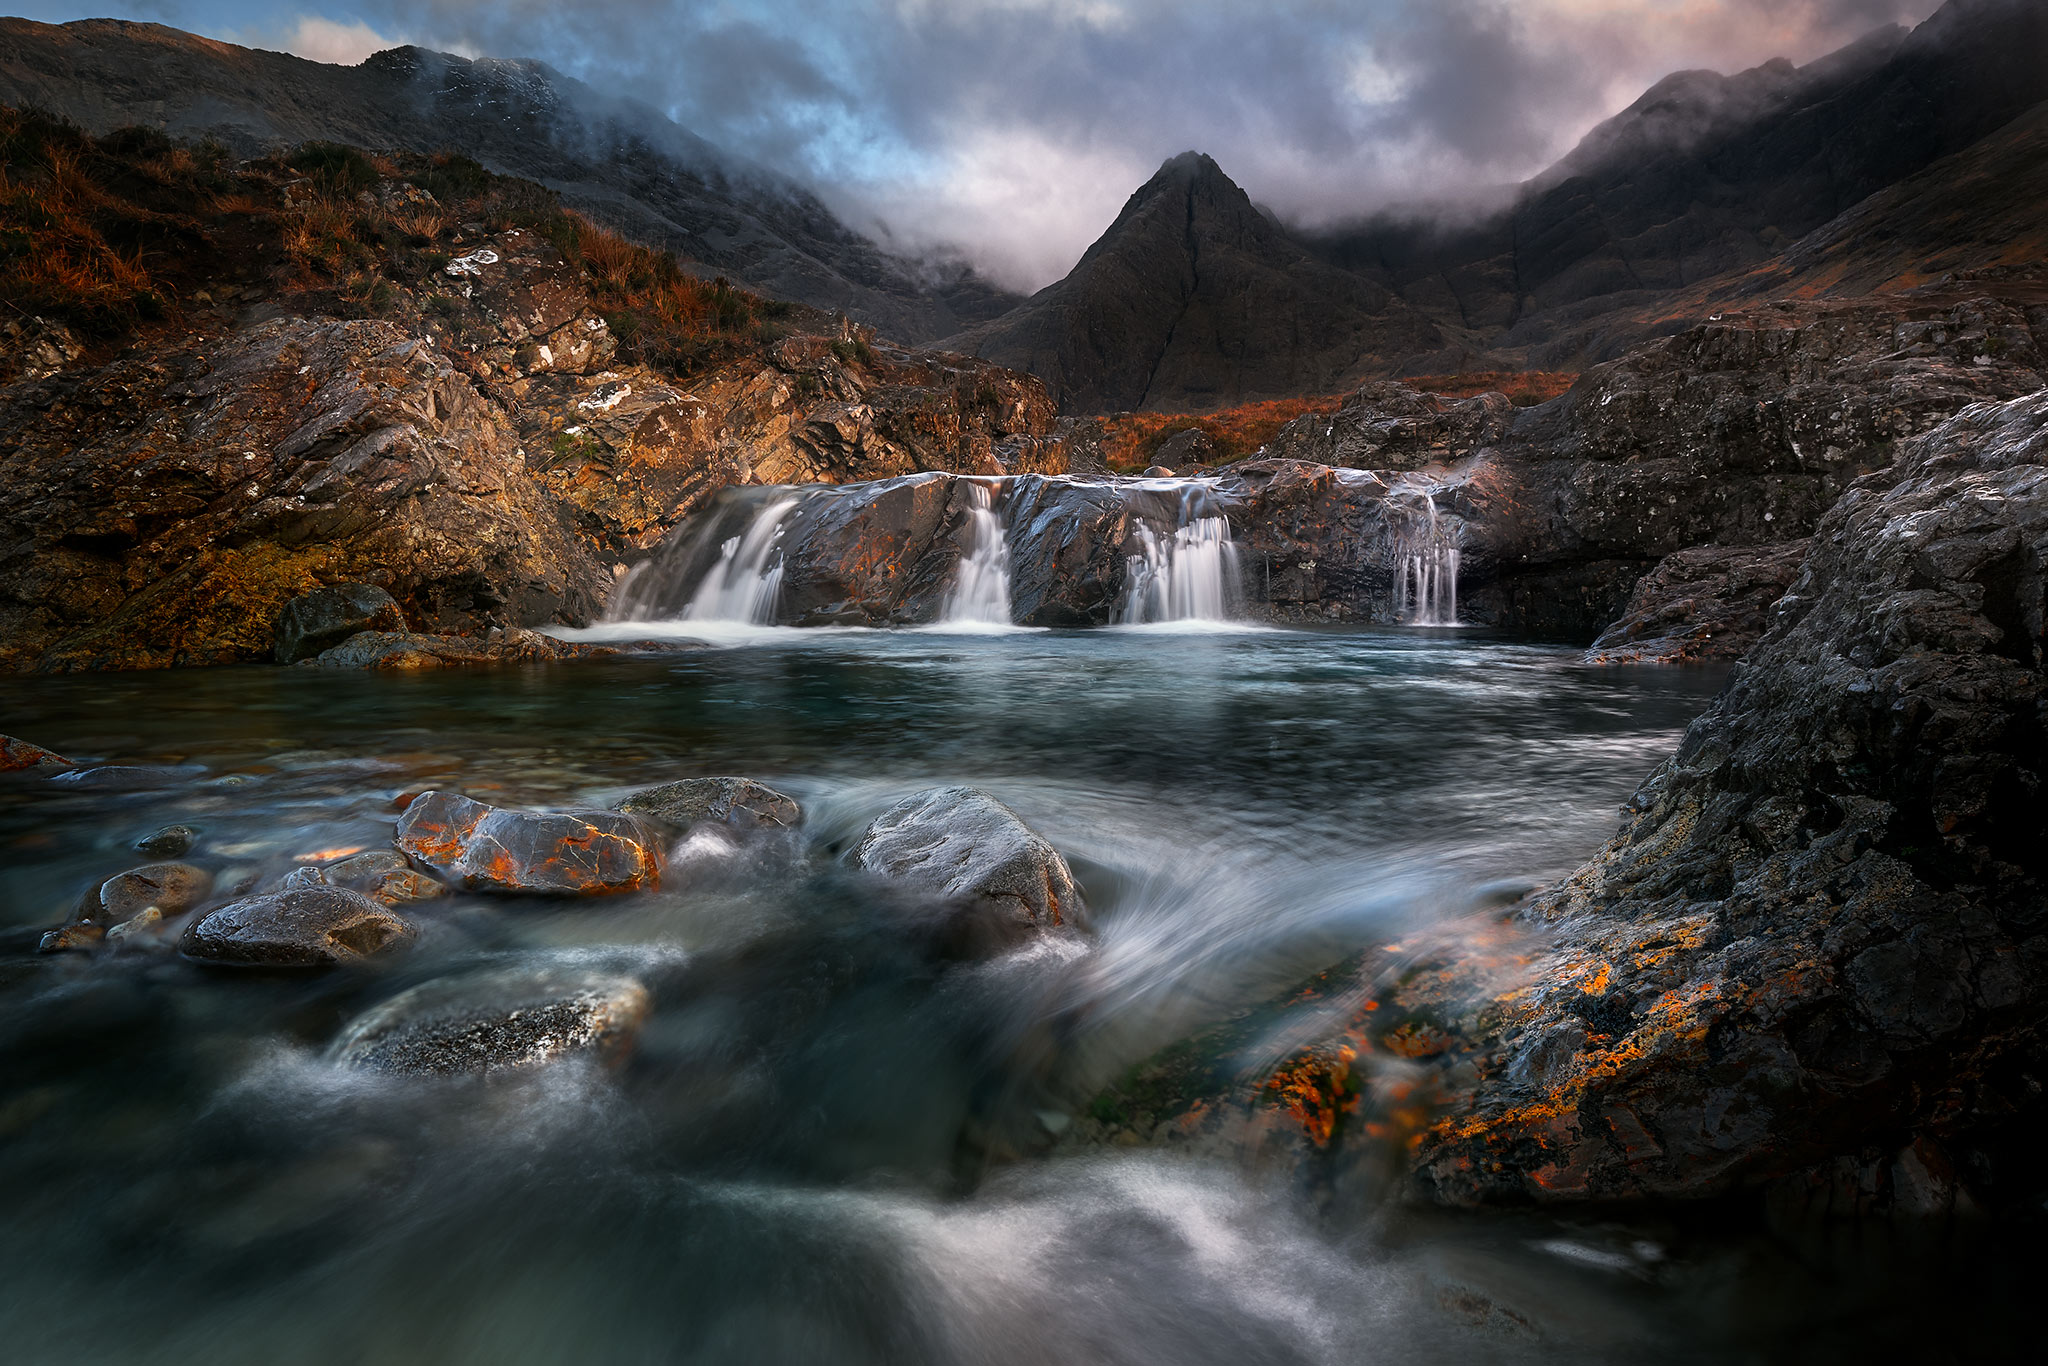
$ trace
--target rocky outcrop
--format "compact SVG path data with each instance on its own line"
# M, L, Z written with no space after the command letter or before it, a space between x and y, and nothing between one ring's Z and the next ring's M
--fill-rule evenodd
M972 903L1021 926L1086 928L1086 909L1071 872L1062 856L1002 802L974 788L950 787L923 792L900 802L869 825L853 855L854 865L939 899Z
M1559 939L1529 987L1496 1003L1477 1084L1415 1156L1424 1183L1443 1201L1704 1195L1792 1173L1868 1146L1966 1149L1987 1125L2037 1109L2048 971L2040 818L2048 745L2043 726L2044 620L2048 620L2048 393L1969 409L1908 446L1898 466L1860 481L1823 519L1777 621L1721 696L1635 797L1620 835L1586 867L1536 900L1527 914Z
M178 944L183 955L202 962L239 967L317 968L353 963L402 949L416 939L416 927L377 902L350 890L323 887L290 890L244 898L208 912L188 926Z
M410 620L435 631L588 619L601 604L607 580L527 473L504 415L430 341L389 322L281 318L190 349L137 353L96 370L76 371L2 391L0 520L25 532L0 553L0 666L43 669L130 668L230 662L271 654L273 625L289 601L326 582L372 582L392 593Z
M651 1003L646 989L632 978L585 970L512 969L430 981L397 995L350 1024L329 1048L330 1059L346 1067L409 1075L503 1075L579 1056L617 1063L645 1021Z
M1328 392L1438 349L1444 340L1436 327L1392 292L1355 274L1317 262L1260 211L1209 157L1191 152L1172 158L1127 202L1119 216L1068 275L1003 316L943 343L1043 378L1065 412L1094 413L1129 410L1197 411L1264 398Z
M1707 546L1675 553L1638 581L1620 618L1603 631L1586 653L1590 662L1611 664L1672 663L1714 659L1735 659L1747 653L1769 627L1773 609L1796 578L1809 544L1801 540L1778 545L1751 547Z
M747 778L729 776L686 779L640 791L618 802L614 808L622 813L657 821L684 831L701 822L712 822L741 829L771 828L794 829L803 819L797 802L767 786Z
M363 631L404 632L407 624L397 602L383 589L369 584L340 584L314 590L288 602L279 618L273 656L279 664L292 664L318 655Z
M656 885L661 871L661 848L637 818L612 812L540 813L496 808L443 790L424 793L409 804L397 823L395 844L407 857L464 889L500 893L587 896L638 890Z

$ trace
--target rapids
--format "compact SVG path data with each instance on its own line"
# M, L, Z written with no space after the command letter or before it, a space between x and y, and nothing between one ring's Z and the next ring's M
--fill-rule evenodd
M1883 1278L1831 1279L1839 1262L1740 1229L1586 1215L1425 1213L1357 1189L1336 1209L1229 1154L1051 1142L1084 1122L1091 1087L1194 1028L1238 1013L1357 949L1416 931L1449 934L1517 888L1569 871L1613 830L1615 810L1720 683L1714 671L1588 669L1565 649L1394 630L1163 635L1108 630L968 635L777 630L742 648L541 668L391 677L252 668L12 680L6 728L63 752L151 769L105 786L9 776L0 793L0 1335L13 1362L310 1362L1221 1363L1746 1361L1796 1323L1809 1360L1885 1340ZM445 786L505 805L594 805L675 776L758 776L804 802L803 838L741 845L685 840L660 892L568 903L456 897L424 908L418 947L387 967L311 975L211 972L167 954L36 957L33 942L95 880L142 861L130 844L173 820L203 831L194 855L227 882L275 877L309 854L384 846L400 795ZM868 821L904 792L953 781L993 791L1067 854L1085 888L1100 937L977 963L934 962L902 950L891 895L847 872L842 855ZM567 1065L493 1085L344 1074L323 1057L344 1019L440 972L499 963L562 963L633 973L654 995L651 1023L618 1072ZM966 1139L1008 1124L1047 1140L1011 1159ZM766 559L744 544L722 554L735 568Z

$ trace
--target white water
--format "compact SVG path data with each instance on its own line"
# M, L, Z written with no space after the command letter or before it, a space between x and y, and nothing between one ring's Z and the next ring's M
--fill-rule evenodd
M724 541L719 562L713 566L682 613L682 619L693 623L763 626L773 623L785 566L778 546L784 523L799 501L788 497L765 506L744 534Z
M1237 580L1237 556L1226 517L1211 516L1189 519L1169 538L1161 537L1142 521L1137 524L1140 554L1129 557L1125 600L1113 619L1120 625L1152 625L1199 622L1220 623L1230 620L1231 585Z
M1418 497L1427 519L1413 524L1394 541L1394 613L1405 624L1419 626L1457 626L1457 583L1460 555L1457 528L1440 520L1433 498L1424 492Z
M1004 523L994 509L991 488L976 481L963 483L970 500L968 548L959 565L957 580L941 609L940 624L949 628L1008 627L1011 623L1011 585L1010 548Z

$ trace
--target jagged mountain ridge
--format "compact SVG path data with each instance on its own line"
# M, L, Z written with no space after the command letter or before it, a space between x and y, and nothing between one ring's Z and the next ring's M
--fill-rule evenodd
M1190 152L1171 159L1129 199L1116 220L1064 279L1033 296L1015 311L946 341L946 345L1039 376L1068 410L1088 412L1146 408L1201 408L1304 393L1327 392L1443 345L1440 330L1385 287L1317 261L1295 242L1205 155Z
M993 316L1017 301L958 262L930 268L895 256L841 222L815 194L756 165L732 157L645 105L610 97L539 62L460 58L409 46L381 52L355 67L335 66L210 40L159 25L100 19L55 25L0 19L0 103L44 108L99 133L132 123L158 127L177 136L211 136L246 156L311 139L421 152L456 149L503 173L536 180L560 191L565 202L764 293L850 314L901 341L923 342Z

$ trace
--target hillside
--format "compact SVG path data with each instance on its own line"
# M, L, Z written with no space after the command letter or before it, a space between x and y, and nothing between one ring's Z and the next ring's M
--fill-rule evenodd
M57 26L0 19L0 103L49 110L97 134L132 125L152 126L176 136L211 138L245 157L319 140L414 153L460 152L494 171L544 183L571 205L638 239L670 248L706 274L722 273L768 295L838 311L909 343L929 340L998 314L1017 300L958 264L937 272L892 256L836 218L810 191L713 147L649 107L609 96L536 61L470 60L410 47L380 52L357 67L340 67L218 42L155 24L90 19Z

